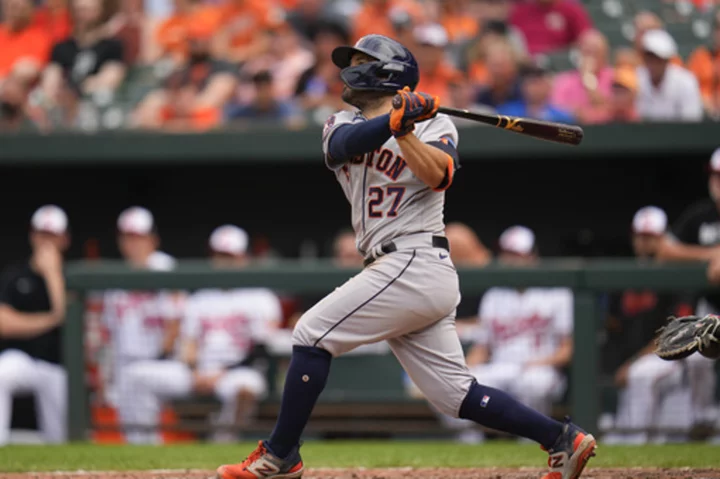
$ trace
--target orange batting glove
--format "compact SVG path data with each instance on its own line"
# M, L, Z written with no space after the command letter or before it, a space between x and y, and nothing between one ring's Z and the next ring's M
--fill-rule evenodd
M406 135L414 130L414 124L434 117L437 113L440 103L439 97L419 92L412 92L408 86L402 90L398 90L398 94L393 100L393 108L390 113L390 128L394 137L398 138Z

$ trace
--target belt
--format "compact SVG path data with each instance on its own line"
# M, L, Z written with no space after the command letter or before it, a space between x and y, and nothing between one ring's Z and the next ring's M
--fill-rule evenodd
M413 235L402 237L383 243L378 247L374 247L365 259L362 266L367 267L380 257L397 251L403 249L425 247L431 245L432 247L445 249L449 252L450 248L448 238L441 236Z

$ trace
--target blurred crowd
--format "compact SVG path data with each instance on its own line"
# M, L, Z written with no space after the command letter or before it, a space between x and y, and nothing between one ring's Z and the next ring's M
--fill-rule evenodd
M703 15L693 50L685 53L658 12L639 10L632 0L605 1L609 12L619 9L632 12L632 21L623 27L624 46L610 41L589 11L603 15L587 1L575 0L45 0L2 0L0 35L0 131L54 131L71 129L90 130L125 128L174 131L202 131L219 127L241 128L258 123L295 128L322 123L330 113L343 108L338 70L330 60L331 49L373 32L397 38L415 53L421 68L420 90L439 96L445 105L565 122L588 124L648 121L698 121L720 118L720 13L714 0L658 0L658 4L676 6L678 15Z

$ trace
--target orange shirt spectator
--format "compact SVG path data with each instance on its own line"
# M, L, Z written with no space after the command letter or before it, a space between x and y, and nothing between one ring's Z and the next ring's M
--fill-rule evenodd
M635 68L623 67L615 69L612 85L612 89L610 105L610 122L631 123L640 122L640 117L635 106L638 87L638 80Z
M525 36L528 48L530 54L546 53L571 47L585 30L592 28L592 21L581 3L577 0L524 0L515 4L510 15L510 22L522 31Z
M440 22L447 32L451 43L460 43L471 39L478 35L479 31L479 22L467 13L467 0L446 0L440 4L442 9L440 18Z
M699 47L693 52L688 61L688 68L696 77L699 83L705 109L709 115L716 118L720 117L720 11L717 12L715 19L712 48L708 48L704 46Z
M59 42L64 40L69 37L72 31L72 21L69 9L65 0L55 0L47 2L36 10L33 21L33 24L48 33L52 42Z
M48 61L51 47L51 40L45 31L32 24L33 6L30 0L3 0L2 4L5 21L0 27L0 79L5 77L11 73L17 73L25 79L34 79Z
M224 20L224 27L230 35L230 42L233 47L241 47L250 45L253 41L258 33L262 31L280 26L282 23L282 18L281 14L270 2L262 0L230 0L221 7L222 17Z
M420 70L420 81L416 90L439 96L441 100L449 98L449 84L460 81L461 74L445 60L445 49L448 44L448 34L440 24L427 24L414 28L413 35L417 44L416 55Z
M370 34L381 34L398 40L396 29L393 23L393 18L397 18L405 15L409 16L411 21L414 23L418 22L422 17L422 11L419 5L413 1L409 0L364 0L363 5L352 20L353 42L364 36Z
M178 63L182 62L187 58L188 50L187 38L192 24L202 24L204 29L214 30L219 27L222 19L220 9L208 6L204 6L193 0L175 0L175 12L169 17L160 23L155 33L155 38L161 50L163 56L168 55Z

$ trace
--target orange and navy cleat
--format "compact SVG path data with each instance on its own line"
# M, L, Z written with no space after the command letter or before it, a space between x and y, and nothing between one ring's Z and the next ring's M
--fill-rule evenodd
M216 472L216 479L296 479L301 477L304 471L302 459L299 454L299 447L296 447L286 459L282 459L272 454L269 450L264 441L260 441L257 448L241 463L237 464L220 466Z
M570 422L570 418L566 418L562 433L553 447L547 451L549 455L548 463L549 471L542 479L575 479L579 478L587 463L591 457L595 456L595 450L597 446L595 438Z

